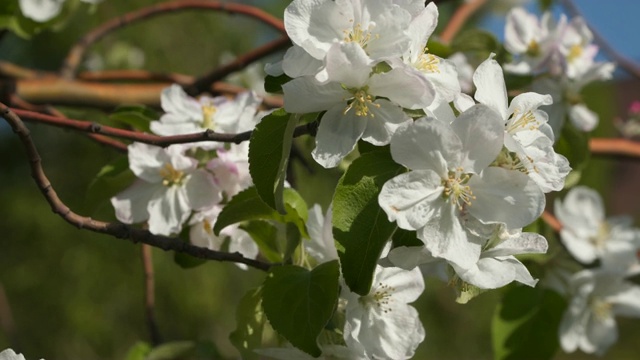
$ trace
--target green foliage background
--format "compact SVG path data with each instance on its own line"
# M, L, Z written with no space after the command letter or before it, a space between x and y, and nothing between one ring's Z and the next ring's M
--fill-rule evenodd
M10 347L25 354L27 359L122 359L134 345L149 338L143 307L143 277L140 246L110 237L75 229L53 214L30 178L28 164L19 141L0 120L0 349ZM235 308L246 291L259 285L266 274L256 270L244 271L233 265L210 262L186 271L175 264L173 254L153 249L156 280L156 312L160 331L165 341L196 340L213 349L208 358L233 358L239 356L227 337L235 328ZM224 14L191 11L180 14L158 17L111 34L91 49L106 57L117 43L122 41L145 50L145 68L155 71L171 71L195 75L211 70L218 62L222 51L238 54L275 36L272 31L249 20ZM414 358L455 359L491 359L490 319L503 291L487 292L465 305L456 304L453 290L440 282L429 278L426 293L415 303L428 335ZM102 166L118 157L113 151L96 144L80 134L30 123L34 140L40 149L45 170L60 196L76 212L104 220L114 220L113 210L108 202L97 204L87 201L86 190ZM104 21L124 12L157 2L150 0L121 1L107 0L96 9L82 5L60 32L46 31L27 41L8 33L0 42L0 59L33 68L55 70L70 47L83 33ZM309 204L320 203L326 210L339 176L338 171L325 171L314 165L313 174L294 161L294 170L301 194ZM621 340L606 356L612 359L628 358L640 352L640 344L634 338L640 334L637 323L619 318ZM583 176L586 183L601 189L610 184L614 171L612 162L591 161ZM589 98L604 120L614 116L612 85L589 88ZM280 17L287 1L256 1L250 2ZM75 108L78 117L96 120L105 115ZM557 359L585 359L586 355L578 353L571 355L558 355ZM312 139L295 140L303 149L311 149ZM446 17L449 9L441 7L441 19ZM610 133L610 128L599 132Z

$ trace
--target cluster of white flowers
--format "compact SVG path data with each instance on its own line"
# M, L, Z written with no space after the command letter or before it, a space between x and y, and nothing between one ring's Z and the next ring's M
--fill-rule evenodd
M559 334L563 349L569 353L579 349L588 353L603 354L617 339L617 329L614 316L640 317L640 287L624 280L629 277L640 273L640 262L638 258L640 247L640 229L631 227L632 219L628 217L615 217L605 218L602 200L598 193L586 187L575 187L567 195L564 200L555 202L555 213L562 225L561 240L571 255L583 264L588 265L598 262L596 267L580 271L572 275L567 275L566 283L558 289L570 298L570 303L560 325Z
M539 19L522 8L515 8L508 13L505 31L505 48L515 56L514 62L505 65L505 70L513 73L538 75L543 73L550 75L536 80L532 86L535 91L552 95L554 102L545 109L552 119L550 123L556 133L562 128L566 115L575 127L583 131L592 131L598 124L598 115L586 107L579 92L590 82L609 79L615 67L612 62L595 62L598 48L593 42L593 36L583 18L577 17L568 22L564 14L556 24L550 13L546 13Z
M343 284L338 306L337 314L333 317L345 323L340 329L341 337L320 335L318 342L325 358L336 359L407 359L412 358L417 347L425 339L425 331L419 319L417 310L409 304L417 299L425 289L423 277L419 269L407 270L395 267L386 267L377 266L369 295L362 296L350 291L347 286ZM325 218L319 205L315 205L310 210L307 225L310 237L310 241L304 243L305 249L318 265L338 258L332 231L332 211L330 207ZM284 360L312 358L295 348L271 348L257 350L260 354Z
M226 145L215 142L198 142L184 145L171 145L165 149L140 143L133 143L128 148L129 166L138 179L133 185L111 199L118 220L130 224L146 221L151 233L167 235L180 233L185 223L189 219L191 243L219 251L225 238L230 237L229 251L239 252L250 258L256 258L258 247L244 231L235 226L226 227L219 236L214 235L212 229L224 203L240 191L249 187L252 183L248 168L248 143ZM190 97L176 84L162 91L161 103L165 113L159 120L151 123L150 129L158 135L176 135L201 132L208 129L221 133L237 133L253 129L264 113L257 111L261 101L253 92L242 93L233 100L223 97L212 98L204 96L196 100ZM199 149L204 151L205 155L196 158Z

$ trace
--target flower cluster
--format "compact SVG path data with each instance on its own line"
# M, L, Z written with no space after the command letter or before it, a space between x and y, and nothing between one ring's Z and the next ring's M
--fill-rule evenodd
M248 143L226 145L212 142L198 142L184 145L171 145L165 149L140 143L133 143L128 148L129 167L138 179L132 186L112 198L111 202L115 209L118 220L128 224L146 221L152 234L172 235L180 233L185 222L189 221L191 242L197 245L219 250L226 237L232 238L228 249L254 259L258 252L257 246L244 231L235 226L225 227L220 236L216 236L212 229L224 203L240 191L249 187L252 183L248 168ZM219 133L237 133L253 129L264 113L257 112L261 101L253 92L242 93L233 100L223 97L212 98L205 96L198 99L191 98L176 84L162 91L161 102L165 115L150 124L151 130L160 135L177 135L212 130Z
M551 76L537 79L532 86L535 91L551 95L554 101L546 109L552 119L550 123L556 134L562 127L566 115L575 127L583 131L592 131L598 124L598 115L586 107L579 92L590 82L611 78L615 65L610 62L595 62L599 48L593 43L593 36L583 18L577 17L568 22L564 15L556 23L548 12L539 19L522 8L515 8L508 13L505 31L505 48L516 57L513 62L505 65L505 70L513 73L538 75L544 73Z
M584 352L602 354L617 340L617 330L614 316L640 317L640 287L624 280L629 277L640 273L640 262L637 255L640 248L640 230L631 226L632 219L628 217L615 217L605 218L602 200L598 193L588 188L580 186L572 189L563 200L555 202L555 213L562 225L561 240L571 255L582 264L589 265L597 262L597 267L580 271L572 275L566 275L566 283L559 286L559 290L570 297L570 304L563 317L559 332L562 348L569 353L579 348Z
M425 331L419 319L417 310L408 303L415 301L425 289L424 281L419 269L407 270L395 267L386 267L377 266L372 287L367 295L362 296L350 291L343 285L334 322L344 324L339 328L341 336L333 336L334 332L330 330L325 330L326 334L319 337L319 344L325 358L338 359L407 359L412 358L417 347L425 339ZM330 207L325 218L319 205L314 205L310 210L307 225L311 239L303 245L316 264L338 259L338 255L332 233L332 211ZM312 358L297 349L287 348L270 348L257 350L260 354L279 359L301 359Z

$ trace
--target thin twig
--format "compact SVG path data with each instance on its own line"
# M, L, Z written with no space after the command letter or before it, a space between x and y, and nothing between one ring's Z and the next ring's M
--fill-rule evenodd
M589 144L590 152L595 156L607 156L636 159L634 160L640 160L640 143L632 140L621 138L615 138L611 139L605 138L591 138Z
M27 153L33 179L50 205L53 212L61 217L66 221L80 229L86 229L91 231L110 235L117 238L129 240L133 243L144 243L167 251L171 250L184 253L195 257L210 260L239 263L262 270L266 271L270 268L271 264L257 260L247 258L238 252L230 253L216 251L192 245L179 238L153 234L148 231L125 224L104 222L79 215L74 212L60 199L46 175L41 164L41 158L34 143L31 138L30 133L18 115L5 105L0 103L0 115L9 123L13 130L19 137Z
M560 222L554 215L549 212L545 210L542 214L541 217L544 222L552 228L555 232L559 232L562 228L562 224Z
M619 67L623 69L628 73L639 79L640 79L640 65L634 61L615 50L610 44L593 26L589 25L589 28L593 35L594 39L600 46ZM572 17L580 17L584 18L578 8L572 0L562 0L562 4Z
M126 70L114 70L92 71L85 71L78 74L78 79L80 80L96 82L116 82L129 81L152 82L175 83L181 85L191 84L194 80L194 77L188 75L175 73L161 73L151 72L144 70L134 70L128 69Z
M291 46L291 41L286 35L277 39L236 58L235 60L228 64L224 65L201 77L192 82L191 84L184 87L185 92L190 95L195 97L210 89L212 84L222 79L231 73L243 69L250 64L271 54Z
M126 130L103 125L93 122L58 117L25 110L15 109L9 109L22 118L39 122L46 123L58 127L67 128L90 133L106 135L148 144L161 147L167 147L171 145L207 141L230 143L241 143L250 139L253 131L232 134L222 133L217 133L212 130L208 129L202 132L189 134L168 136L163 136ZM294 131L294 137L298 137L304 135L314 135L317 129L317 125L314 121L297 127Z
M144 273L144 297L146 317L150 335L151 343L154 347L158 345L163 341L158 327L155 315L155 289L154 270L152 258L152 248L147 244L142 244L141 255Z
M155 16L189 10L209 10L226 12L230 14L239 14L254 18L270 26L283 34L286 34L283 22L271 15L258 8L248 5L218 1L202 0L180 0L157 4L138 10L110 20L88 33L80 39L67 55L60 70L61 76L66 79L73 79L88 47L99 40L106 35L116 30L145 19L151 18Z
M66 118L66 116L62 113L53 107L48 105L40 105L40 106L28 103L17 96L13 95L11 98L11 103L16 106L29 111L46 113L57 117ZM127 153L127 145L121 142L103 135L98 134L88 133L87 136L95 141L99 143L110 147L116 150L121 153Z
M466 2L459 7L458 8L450 19L445 28L440 35L440 40L445 43L450 43L469 18L485 4L488 0L472 0Z

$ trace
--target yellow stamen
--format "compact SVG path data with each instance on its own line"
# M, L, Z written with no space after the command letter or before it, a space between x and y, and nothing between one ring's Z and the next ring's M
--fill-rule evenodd
M458 167L455 171L449 171L448 178L441 181L444 188L443 196L449 199L451 203L456 206L459 210L463 210L464 206L472 206L472 200L476 199L469 185L466 185L472 175L468 174L462 173L463 169Z
M217 112L217 108L212 104L202 105L202 110L203 120L202 127L206 129L209 129L214 130L215 124L213 118L216 112Z
M185 176L184 172L176 170L170 163L165 163L164 167L160 170L160 174L163 179L162 184L167 187L175 185L181 185L183 181Z
M343 30L344 36L343 40L346 42L354 42L360 45L365 50L369 42L372 38L377 39L379 38L379 34L372 34L370 29L363 30L361 23L356 23L352 29Z
M344 109L343 114L347 114L354 107L356 116L363 117L370 117L372 118L376 116L370 111L369 106L380 108L380 104L373 103L374 97L367 93L368 87L357 89L349 89L349 91L353 93L353 98L346 108Z

